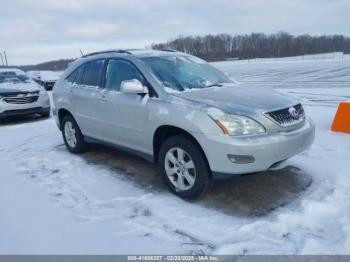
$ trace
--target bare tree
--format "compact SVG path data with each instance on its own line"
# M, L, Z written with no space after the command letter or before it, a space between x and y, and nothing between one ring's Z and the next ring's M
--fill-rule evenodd
M262 33L253 33L249 35L233 35L224 34L200 36L180 36L165 43L152 44L150 48L157 49L173 49L195 55L209 61L215 61L230 58L246 59L251 58L281 57L320 53L340 51L338 52L350 53L350 38L342 35L334 35L312 36L307 34L303 35L295 36L285 32L277 32L279 33L267 35Z

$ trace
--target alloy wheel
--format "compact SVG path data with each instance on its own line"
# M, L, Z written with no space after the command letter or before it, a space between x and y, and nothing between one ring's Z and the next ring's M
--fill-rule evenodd
M76 132L75 128L73 126L72 122L68 121L67 121L64 126L64 130L65 136L67 143L71 148L75 148L77 143Z
M170 182L174 185L176 189L181 191L188 190L193 187L196 179L196 172L194 163L189 154L185 150L175 147L170 149L167 153L165 157L165 170Z

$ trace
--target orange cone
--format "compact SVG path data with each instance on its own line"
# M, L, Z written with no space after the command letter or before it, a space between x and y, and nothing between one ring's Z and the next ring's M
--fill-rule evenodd
M333 122L331 130L336 132L340 132L349 133L350 135L350 103L347 103L343 102L341 103L340 103L335 117Z

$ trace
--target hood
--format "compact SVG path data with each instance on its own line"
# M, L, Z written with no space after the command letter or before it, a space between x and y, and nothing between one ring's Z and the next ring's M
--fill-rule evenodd
M5 93L7 94L11 93L26 92L33 92L40 91L42 88L37 84L33 82L28 82L30 83L0 83L0 95Z
M242 84L226 84L222 86L197 90L172 93L172 95L189 100L201 103L218 108L226 112L232 113L245 112L249 112L258 110L264 112L287 107L299 103L295 99L269 88L255 88Z

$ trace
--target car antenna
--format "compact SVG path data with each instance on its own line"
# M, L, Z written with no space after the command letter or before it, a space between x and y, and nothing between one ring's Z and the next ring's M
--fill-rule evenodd
M6 67L8 67L8 63L6 53L4 50L3 52L6 65Z
M0 56L2 64L3 67L4 65L4 63L3 58L1 53L0 51Z
M84 57L84 55L81 49L79 49L82 57L83 55Z

